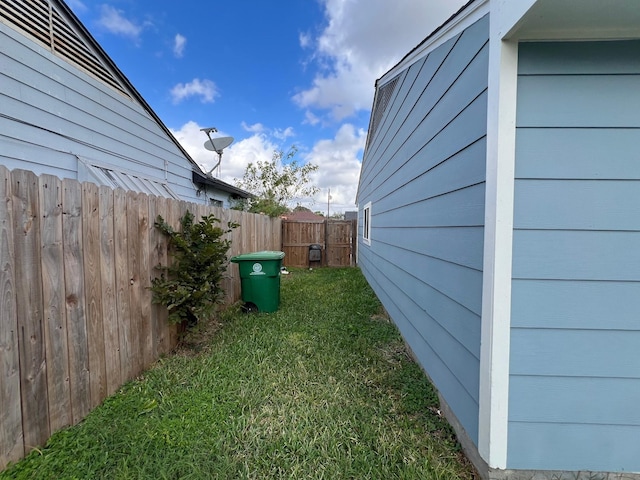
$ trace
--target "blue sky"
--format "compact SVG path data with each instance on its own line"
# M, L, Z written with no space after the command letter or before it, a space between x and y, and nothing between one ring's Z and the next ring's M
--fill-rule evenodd
M320 166L312 181L321 189L315 199L297 199L314 210L326 211L327 195L331 189L331 213L355 209L355 194L374 92L374 82L461 6L466 0L228 0L153 0L112 0L105 2L66 0L70 7L198 164L208 171L218 158L202 146L208 137L199 129L214 126L220 131L216 136L233 136L236 140L224 153L218 177L230 183L241 177L248 163L270 159L274 150L298 146L297 160L302 163L310 162Z

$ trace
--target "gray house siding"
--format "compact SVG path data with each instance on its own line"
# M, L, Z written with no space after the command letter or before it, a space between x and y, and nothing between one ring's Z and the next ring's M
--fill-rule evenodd
M549 469L609 471L640 471L640 220L640 42L633 41L565 43L520 43L519 63L513 253L512 307L508 445L508 467L516 469Z
M438 47L403 71L388 83L395 82L386 110L376 116L375 132L370 129L359 186L359 225L363 225L361 208L371 201L371 245L365 244L360 236L359 262L364 274L419 360L473 441L478 442L478 420L479 371L484 217L488 50L489 20L486 16L461 33ZM379 85L379 97L385 85Z
M166 181L174 192L184 200L199 201L191 179L192 165L176 145L141 105L55 55L35 42L0 22L0 102L2 106L0 118L0 162L9 169L20 168L32 170L37 174L48 173L63 178L78 178L78 157L89 164L120 168L141 176Z

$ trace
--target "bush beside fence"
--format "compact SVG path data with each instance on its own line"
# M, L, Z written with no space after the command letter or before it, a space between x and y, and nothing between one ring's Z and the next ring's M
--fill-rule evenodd
M181 216L188 210L198 219L212 212L222 223L233 222L241 225L227 235L233 243L228 256L255 250L279 250L281 246L281 221L264 216L151 196L140 193L105 187L19 170L10 171L0 165L0 469L21 458L33 448L43 445L53 432L78 422L121 385L139 374L177 344L177 329L168 324L166 307L151 304L150 280L159 273L154 267L167 262L167 240L153 225L158 214L177 230ZM229 266L224 284L226 304L234 303L241 295L237 268Z

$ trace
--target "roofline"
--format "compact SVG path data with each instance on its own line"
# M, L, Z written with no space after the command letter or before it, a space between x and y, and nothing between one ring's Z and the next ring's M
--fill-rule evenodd
M467 27L465 20L479 10L484 16L485 12L481 10L491 0L470 0L443 23L434 30L423 40L415 47L411 50L397 63L378 79L374 82L374 96L372 104L367 133L367 140L365 144L365 149L363 153L363 161L361 167L361 172L364 165L364 161L368 148L368 137L370 132L373 119L373 114L380 87L395 78L402 71L418 59L448 40L452 33L457 33ZM356 194L356 199L358 198L360 185L359 183Z
M67 5L64 0L49 0L55 2L60 9L74 21L76 26L80 29L93 48L99 53L102 58L125 85L133 96L142 106L162 129L172 140L173 142L197 171L202 172L201 168L192 158L150 106L142 96L106 52L95 39L80 20Z
M195 184L212 186L231 194L244 198L254 198L254 195L244 190L229 184L212 176L201 173L194 170L192 173L192 180Z
M484 6L488 5L489 0L470 0L443 23L434 30L423 40L415 47L406 54L401 60L378 79L375 82L376 89L387 82L408 66L414 63L417 59L422 57L439 46L451 37L465 29L470 22L464 22L478 11L483 15L488 12L488 8L484 11L482 10Z

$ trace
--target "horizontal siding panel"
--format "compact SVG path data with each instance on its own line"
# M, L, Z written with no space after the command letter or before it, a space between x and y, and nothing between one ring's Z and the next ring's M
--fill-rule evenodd
M370 187L375 190L377 195L385 196L423 176L438 175L448 175L446 181L453 182L450 187L447 183L437 188L442 192L457 188L484 180L486 147L484 139L486 132L486 93L477 98L444 128L434 136L421 126L414 136L405 144L393 163L396 168L393 172L386 171L384 177L380 177ZM450 162L446 169L435 171L435 168ZM456 162L467 163L464 167L458 166ZM470 168L469 172L463 173L462 168ZM462 179L456 178L456 174L461 175ZM424 182L430 180L420 179ZM431 185L438 182L434 180ZM410 152L410 156L404 156ZM384 182L378 183L384 178Z
M99 152L94 145L89 142L84 143L70 139L64 131L59 134L26 125L4 118L0 118L0 124L3 128L3 135L10 138L12 147L7 147L3 154L9 157L9 148L17 154L14 158L33 162L40 161L46 167L57 169L57 165L51 161L50 155L66 158L64 164L73 169L75 175L71 178L76 178L77 166L70 166L77 161L75 155L94 161L118 166L141 174L149 177L164 178L164 163L160 158L153 161L150 157L130 152L132 160L128 162L117 155L123 151L115 140L111 145L103 144L108 152ZM27 119L31 113L32 119L46 125L51 125L52 130L60 128L62 122L56 117L50 117L41 115L13 102L7 102L5 112L13 116L20 115L22 119ZM182 174L185 181L190 180L190 170L185 170ZM57 174L49 169L48 173ZM73 133L80 133L79 130Z
M384 151L376 154L376 158L382 158L385 162L374 161L362 174L362 185L369 188L375 185L374 178L389 168L388 162L393 158L399 157L410 158L411 152L403 154L396 153L409 137L414 136L422 137L422 146L453 118L475 97L487 87L488 52L487 47L483 48L488 38L488 17L479 21L462 34L450 53L444 58L442 63L436 71L425 66L415 84L417 89L425 89L407 114L398 116L398 121L389 127L390 133L386 138ZM477 93L471 96L467 91L467 101L456 95L445 95L451 87L460 92L470 88ZM431 53L426 64L440 60L439 51L446 52L449 47L446 43ZM475 73L466 75L460 87L456 87L458 77L468 68ZM382 174L382 180L377 182L381 184L389 174ZM397 158L391 167L397 168L399 164ZM478 56L471 67L470 64L477 54ZM485 53L478 55L481 50ZM440 122L435 120L440 117ZM422 129L418 133L417 128Z
M486 177L485 161L486 143L484 137L440 163L427 170L433 159L432 153L444 153L432 151L436 149L437 139L428 145L409 162L394 176L387 183L392 185L398 181L406 182L387 195L378 203L380 208L384 209L390 206L397 206L441 195L483 182ZM388 184L381 187L387 189Z
M425 314L447 332L455 340L467 350L478 361L480 357L480 317L424 282L419 278L389 262L380 260L374 264L384 264L384 268L376 268L380 275L384 275L387 280L400 288L405 296L423 312L416 319L421 317ZM425 339L430 337L425 335Z
M640 330L640 282L634 282L522 280L513 280L512 285L512 310L511 323L512 327L521 327L555 329Z
M399 268L412 273L415 277L437 290L474 313L480 316L482 291L482 272L448 262L429 257L396 247L392 245L376 244L375 254L383 259L387 259Z
M442 362L473 399L477 402L479 389L479 359L475 356L426 312L419 307L411 297L407 296L402 285L394 284L384 273L386 269L384 263L379 263L381 268L373 267L377 269L376 275L385 286L385 290L397 305L401 306L402 313L412 325L433 352Z
M431 79L454 45L457 38L447 41L442 47L432 52L427 56L413 64L406 70L401 73L400 84L396 87L396 91L378 128L374 141L368 150L366 156L373 159L377 162L386 157L384 153L388 150L390 141L404 124L404 120L411 112L428 84L428 79ZM373 173L377 163L373 163L368 171Z
M453 227L480 226L484 225L485 184L483 183L432 198L420 201L407 205L389 205L383 200L373 203L372 210L372 229L381 228L390 228L420 226L425 227L448 226ZM371 233L374 241L376 233Z
M509 443L507 469L567 470L583 471L640 472L640 427L612 425L545 424L510 422L508 430ZM609 408L605 403L602 408Z
M483 61L474 62L475 68L464 74L418 124L414 125L415 130L407 137L397 137L392 140L386 154L390 155L388 163L372 176L369 188L374 189L382 188L385 193L404 184L411 179L412 175L419 174L438 164L486 135L486 112L487 106L486 87L477 81L479 75L487 72L486 59L488 55L484 49ZM414 157L416 161L407 165Z
M510 383L509 421L522 422L603 424L640 426L640 379L565 377L511 376Z
M640 181L618 180L515 180L515 205L514 228L531 229L546 229L617 230L640 231Z
M640 232L573 231L514 230L513 277L519 279L597 280L628 281L640 281Z
M477 443L478 433L478 403L451 372L447 366L434 351L431 346L414 327L401 308L390 294L387 287L384 283L384 277L379 276L370 270L372 264L369 259L364 262L363 271L374 291L395 323L417 360L423 367L436 387L467 432L472 439Z
M623 127L640 128L640 76L631 75L568 76L520 76L518 80L518 92L517 127Z
M76 179L75 161L71 168L64 168L70 156L55 152L45 152L52 165L45 165L40 162L43 154L43 149L28 146L13 149L13 144L0 137L0 142L2 142L2 152L0 152L0 164L10 170L22 169L32 172L36 175L49 174L57 176L59 178L69 178Z
M68 62L53 54L49 50L41 48L36 44L17 32L0 24L0 35L4 36L7 47L6 51L10 51L12 60L26 68L38 74L44 71L51 80L94 100L99 104L107 91L109 97L117 100L131 102L122 95Z
M448 228L444 227L424 228L417 226L404 229L376 229L376 241L394 245L400 248L478 270L482 270L484 231L483 227L468 227Z
M512 375L572 376L583 377L640 378L640 357L639 353L640 339L640 331L567 330L549 329L528 329L512 328L511 339L511 353L510 370Z
M535 128L519 128L516 133L516 178L549 179L640 179L640 154L637 146L640 145L640 129L600 129L596 128L582 129L567 128L557 129Z
M636 40L628 41L582 42L555 42L531 43L523 42L519 44L519 51L518 70L521 75L558 74L640 74L640 41Z
M149 128L159 129L149 117L138 111L135 116L132 111L129 118L116 115L104 106L86 103L86 98L78 96L72 103L65 103L48 96L46 93L38 91L26 86L21 86L21 98L7 101L5 105L10 115L40 126L68 134L80 140L93 143L96 147L103 148L134 158L141 158L168 159L178 150L171 140L149 133ZM18 115L21 108L22 115Z
M10 97L2 97L3 113L68 135L90 144L85 146L80 143L49 135L39 129L32 137L26 137L22 126L22 133L14 136L35 143L42 143L44 147L71 152L90 160L114 164L146 176L164 177L164 160L169 161L168 179L172 187L182 198L197 201L191 178L192 166L172 141L140 106L50 53L39 48L32 42L12 30L0 25L2 40L11 46L11 59L3 58L7 66L6 75L0 83L0 95L5 94ZM63 176L55 166L45 164L35 171ZM112 152L101 154L93 146ZM95 112L101 112L100 117L95 117ZM119 154L133 160L122 159ZM31 158L44 158L40 155ZM46 76L39 72L47 72Z

